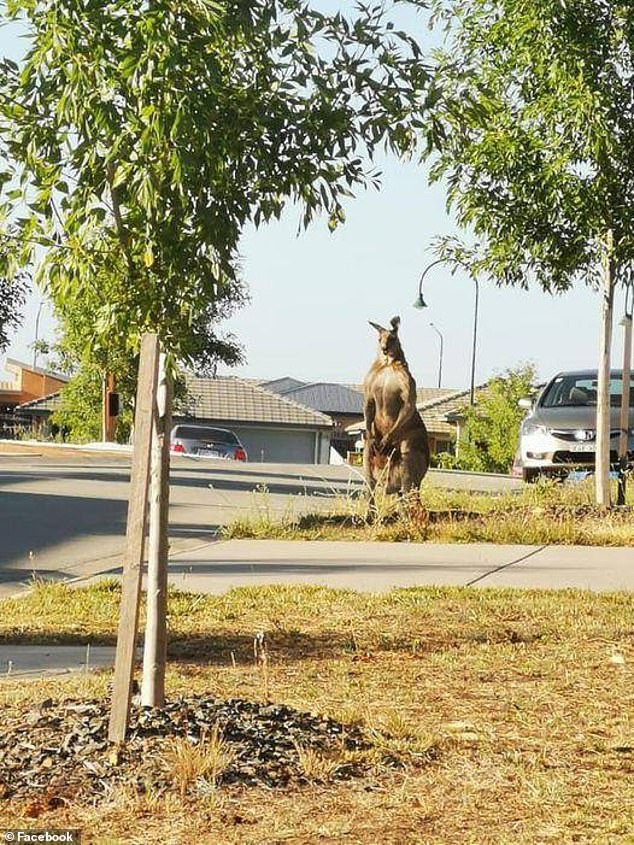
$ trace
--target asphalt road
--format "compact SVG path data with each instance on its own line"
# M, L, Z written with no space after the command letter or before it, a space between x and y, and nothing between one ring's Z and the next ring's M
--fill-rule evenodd
M5 443L0 448L0 595L15 592L34 575L52 580L74 578L118 567L123 549L127 508L130 456L126 453L94 453L58 448L36 450ZM242 514L272 514L313 512L330 508L337 497L362 493L364 485L359 470L348 466L283 465L250 463L244 464L213 460L177 458L172 462L170 492L170 546L172 555L192 549L217 536L218 528ZM498 491L515 488L522 483L509 478L462 473L430 473L431 483L456 488Z
M0 594L10 592L32 574L51 579L69 578L106 568L119 562L124 545L129 479L129 457L125 455L92 455L81 453L20 455L17 451L0 456ZM291 508L297 513L330 507L335 497L361 491L362 485L356 472L347 467L299 467L255 464L239 465L220 461L180 459L173 461L170 489L170 540L172 552L199 545L217 534L218 528L242 513L267 512L277 515Z

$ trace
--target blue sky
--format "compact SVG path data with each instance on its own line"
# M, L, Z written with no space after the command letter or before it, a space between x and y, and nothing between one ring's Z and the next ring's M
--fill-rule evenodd
M443 386L461 388L469 385L475 283L459 273L452 277L440 266L430 271L425 282L425 298L430 308L420 312L412 307L422 269L434 258L429 248L436 235L458 231L446 213L443 186L428 187L425 169L415 162L380 161L383 190L364 192L347 204L347 222L332 234L323 219L298 236L299 211L291 208L278 223L244 233L241 248L244 275L251 292L251 302L222 327L235 334L244 345L247 363L230 371L235 375L268 378L290 375L311 381L361 382L374 356L376 334L366 321L385 323L395 314L402 316L401 337L408 361L419 386L437 385L439 340L429 324L432 320L444 335ZM476 376L478 382L527 360L535 363L542 379L561 369L595 367L598 356L600 303L599 295L582 286L564 295L552 296L536 290L497 289L485 279L481 281ZM30 361L36 314L42 295L36 292L29 301L24 323L5 356ZM415 31L423 44L430 38L422 20L408 14L397 21ZM40 337L54 339L54 326L49 307L45 304L40 322ZM20 48L7 30L0 30L0 52L15 55ZM615 327L612 365L621 366L621 330ZM622 296L617 298L617 324L622 310ZM320 5L332 8L337 4L325 0Z

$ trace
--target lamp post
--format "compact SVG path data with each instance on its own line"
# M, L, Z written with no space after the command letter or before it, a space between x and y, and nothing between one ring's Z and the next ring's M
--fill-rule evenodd
M442 380L442 372L443 354L444 340L443 335L433 322L428 323L437 334L439 338L440 342L439 362L438 379L438 388L441 388Z
M477 334L479 303L479 284L477 278L473 277L475 284L474 317L473 324L472 347L470 382L470 404L473 405L475 401L475 372L476 364ZM413 305L415 308L420 309L427 307L427 303L424 301L422 292L423 282L428 272L435 266L446 261L441 258L430 263L423 271L420 278L418 296Z

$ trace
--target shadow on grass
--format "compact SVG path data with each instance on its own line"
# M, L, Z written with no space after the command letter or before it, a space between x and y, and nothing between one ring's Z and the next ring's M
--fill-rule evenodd
M539 627L522 626L493 629L487 625L470 630L463 630L459 628L429 631L427 636L396 635L371 632L359 637L353 631L331 630L310 633L297 630L279 629L267 632L267 653L272 664L299 661L316 661L349 658L365 661L381 654L406 654L413 658L435 653L441 653L472 645L485 647L515 645L523 647L553 637L553 632ZM168 642L167 653L168 663L188 665L245 666L254 664L254 633L216 630L213 634L172 634ZM48 647L58 645L85 647L89 642L92 646L116 646L116 634L105 633L88 636L72 632L43 631L30 633L0 632L0 645L8 646L44 645ZM137 648L143 650L143 639L140 635L137 640Z
M340 527L363 527L371 524L363 516L344 514L307 514L299 517L296 522L296 528L301 529L312 529L331 526ZM440 524L446 522L459 521L482 520L482 513L457 509L448 509L435 511L423 509L418 516L418 521L424 524ZM402 514L396 509L394 511L383 516L372 523L375 527L380 524L391 525L399 522L402 518Z

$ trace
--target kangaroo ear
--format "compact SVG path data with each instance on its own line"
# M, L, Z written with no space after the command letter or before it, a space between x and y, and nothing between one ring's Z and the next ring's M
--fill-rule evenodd
M368 321L371 326L378 332L384 332L387 330L378 324L371 321Z
M399 316L396 316L391 319L392 332L397 333L401 321Z

